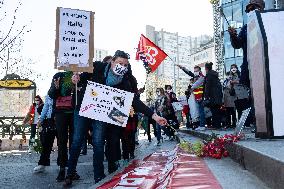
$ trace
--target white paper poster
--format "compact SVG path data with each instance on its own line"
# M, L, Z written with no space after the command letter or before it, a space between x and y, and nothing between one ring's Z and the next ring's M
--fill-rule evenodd
M187 98L186 96L181 96L180 95L179 100L182 105L188 105Z
M59 35L59 47L57 61L58 66L67 66L70 64L74 64L80 67L89 67L89 46L90 26L90 22L91 12L79 10L60 8L60 12Z
M173 102L172 105L174 109L175 113L177 111L182 111L183 110L183 106L181 102Z
M111 87L100 84L94 82L88 81L88 83L80 110L79 115L85 117L112 124L124 127L126 126L130 111L134 95L135 94L121 90Z

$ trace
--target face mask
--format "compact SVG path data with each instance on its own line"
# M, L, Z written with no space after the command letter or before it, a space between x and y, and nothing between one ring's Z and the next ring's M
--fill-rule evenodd
M168 92L166 93L171 93L172 91L172 89L170 89L166 91Z
M160 92L156 92L157 96L160 96L161 93Z
M39 105L39 101L35 101L35 104L38 105Z
M236 73L237 71L237 69L236 68L232 68L231 71L232 73Z
M114 68L112 69L114 73L114 74L122 76L128 71L127 67L121 66L120 64L116 64Z
M194 72L194 76L199 76L199 72Z

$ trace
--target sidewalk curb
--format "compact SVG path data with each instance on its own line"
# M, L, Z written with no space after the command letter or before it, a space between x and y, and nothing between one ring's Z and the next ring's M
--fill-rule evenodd
M272 157L266 155L253 149L248 148L237 143L234 143L226 148L229 152L231 160L232 158L236 162L240 164L243 168L247 170L256 176L270 187L274 189L278 189L283 188L284 184L284 162ZM203 139L208 138L209 134L196 131L186 130L182 130L178 132L192 135L199 138Z

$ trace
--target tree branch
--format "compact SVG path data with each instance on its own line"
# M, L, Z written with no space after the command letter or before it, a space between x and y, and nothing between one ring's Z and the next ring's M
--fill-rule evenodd
M5 37L0 43L1 46L4 42L9 36L12 30L15 23L16 18L16 14L19 8L19 4L14 11L13 20L12 24L9 30L9 31ZM3 20L5 18L4 16ZM21 6L21 3L20 4Z
M1 52L13 42L23 31L24 29L27 25L23 26L22 30L10 41L9 42L9 43L4 45L4 46L0 51Z

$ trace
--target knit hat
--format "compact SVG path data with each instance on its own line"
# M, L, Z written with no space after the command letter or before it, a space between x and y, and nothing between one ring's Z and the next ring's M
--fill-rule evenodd
M259 7L259 8L263 10L265 7L265 2L262 0L250 0L247 6L246 7L246 12L248 12L248 7L251 5L255 5Z

